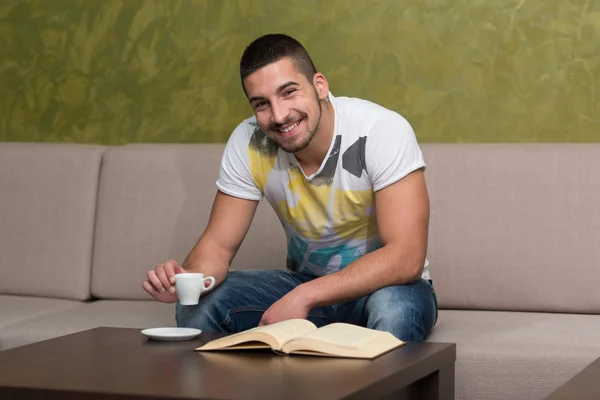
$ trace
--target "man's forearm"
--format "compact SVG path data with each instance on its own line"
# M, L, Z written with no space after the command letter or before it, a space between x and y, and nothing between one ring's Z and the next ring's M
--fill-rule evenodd
M187 272L198 272L202 273L206 276L211 276L215 278L215 286L220 285L226 277L229 270L229 266L232 256L224 250L220 250L218 246L212 246L208 239L202 238L185 259L182 266Z
M413 252L409 254L404 254L391 247L384 247L365 255L355 261L338 272L312 280L298 287L299 295L307 301L311 308L338 304L368 295L384 287L394 285L409 283L419 278L422 273L425 256L419 252Z

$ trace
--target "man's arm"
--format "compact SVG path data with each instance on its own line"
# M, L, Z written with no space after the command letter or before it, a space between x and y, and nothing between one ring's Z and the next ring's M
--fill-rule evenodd
M195 246L184 261L182 267L189 272L201 272L206 275L214 277L216 281L215 285L219 285L225 278L228 272L230 264L248 231L258 205L257 201L243 199L231 196L218 191L216 195L206 229Z
M200 238L183 263L182 267L172 260L168 260L164 263L157 265L155 269L148 271L147 280L142 284L144 289L158 301L169 303L177 301L174 286L175 282L174 275L181 272L200 272L207 276L213 276L216 280L215 285L219 285L227 276L230 264L238 250L249 228L259 201L241 199L217 191L207 226Z
M428 231L430 207L423 169L419 169L393 184L377 192L375 196L378 228L383 247L361 257L340 271L311 281L299 286L297 295L302 303L308 304L308 309L316 307L337 304L345 301L362 297L386 286L408 283L418 279L422 273L427 251Z
M423 170L419 169L393 184L375 193L377 224L383 247L359 258L340 271L311 281L299 287L299 295L305 298L311 308L339 303L344 301L362 297L384 287L412 282L421 276L426 255L427 248L429 217L429 200Z

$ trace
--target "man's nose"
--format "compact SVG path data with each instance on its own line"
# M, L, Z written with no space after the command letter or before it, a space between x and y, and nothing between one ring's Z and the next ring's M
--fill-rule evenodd
M288 118L289 114L289 109L281 102L278 101L271 104L272 116L272 123L277 124L284 124Z

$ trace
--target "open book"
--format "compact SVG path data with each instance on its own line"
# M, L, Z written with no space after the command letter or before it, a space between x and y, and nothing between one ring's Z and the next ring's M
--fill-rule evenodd
M318 328L310 321L302 319L292 319L269 325L258 327L211 341L202 346L195 349L196 351L258 349L270 349L279 354L293 354L316 355L336 357L372 359L405 344L389 332L379 331L345 323L334 323Z

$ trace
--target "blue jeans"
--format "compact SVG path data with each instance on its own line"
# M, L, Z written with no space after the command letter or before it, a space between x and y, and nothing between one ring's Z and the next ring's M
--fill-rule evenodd
M274 303L297 286L315 278L311 276L293 272L274 270L249 270L245 271L231 271L221 285L203 295L198 305L186 306L176 303L176 318L178 327L191 327L207 331L237 333L257 326L263 313ZM437 320L437 299L431 282L421 279L409 284L385 287L367 296L341 304L312 309L307 318L319 327L334 322L344 322L390 332L403 341L424 341L430 333Z

